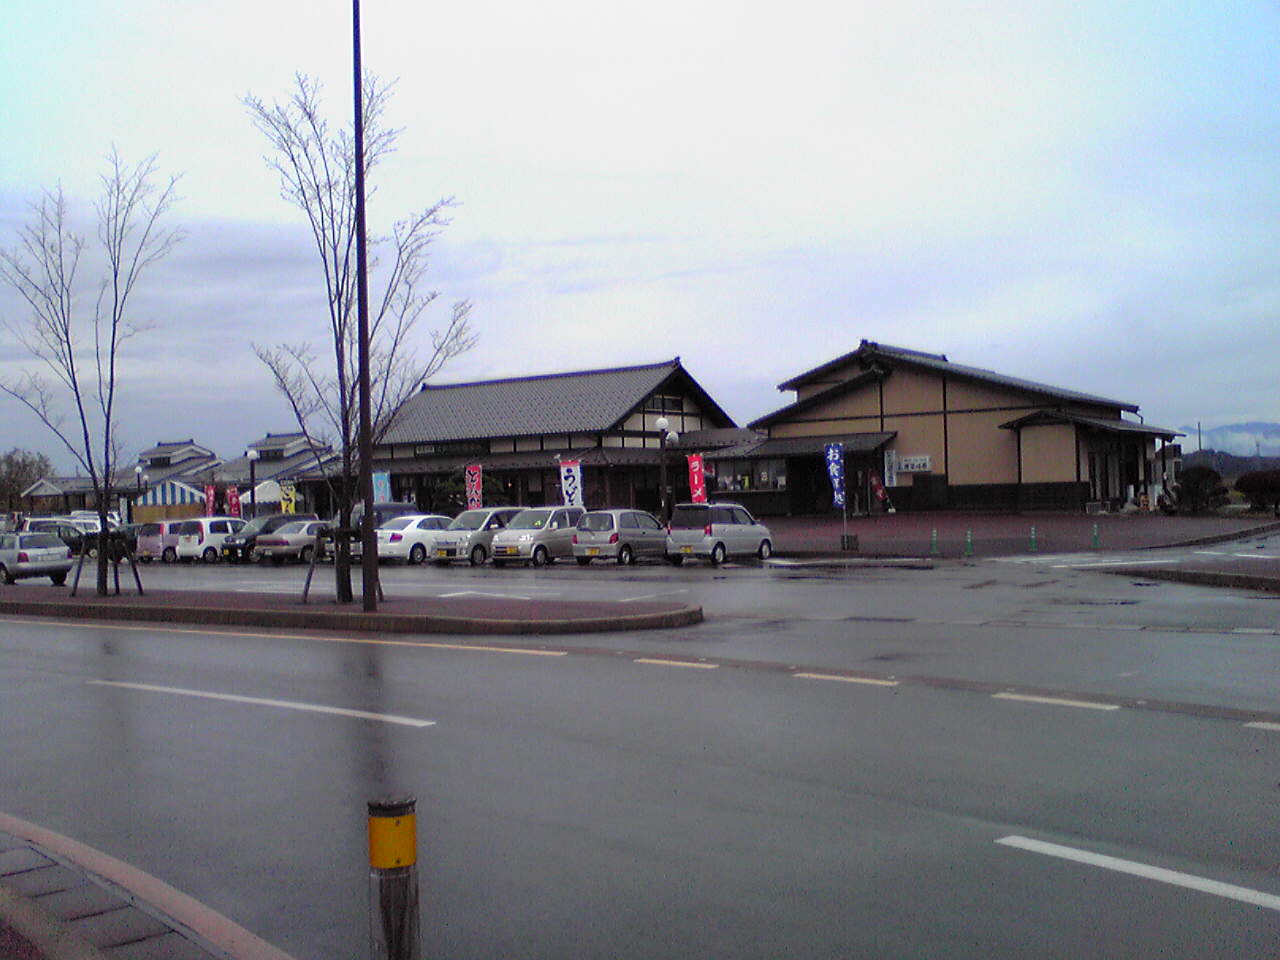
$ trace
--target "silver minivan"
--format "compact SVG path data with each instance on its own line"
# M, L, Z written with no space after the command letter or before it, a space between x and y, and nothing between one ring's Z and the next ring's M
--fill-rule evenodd
M435 562L442 565L458 560L468 560L472 566L482 565L487 559L494 535L506 526L511 519L524 508L518 507L502 507L498 508L480 508L465 511L453 520L446 530L440 532L436 538L432 557Z
M655 517L644 511L632 509L589 510L579 522L573 538L573 553L579 565L589 565L593 559L615 560L622 565L628 565L643 556L662 558L666 545L666 531Z
M507 561L543 566L556 560L573 556L573 534L579 519L586 511L581 507L538 507L525 509L513 517L506 527L495 534L491 542L492 561L495 567L502 567Z
M666 555L669 562L677 566L687 558L705 559L715 566L730 557L756 557L764 561L772 555L772 537L768 527L758 522L742 505L726 502L686 503L676 505L667 529Z

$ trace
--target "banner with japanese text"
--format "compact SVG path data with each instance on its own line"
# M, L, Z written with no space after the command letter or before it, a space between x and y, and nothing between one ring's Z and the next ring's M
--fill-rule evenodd
M846 505L845 478L843 445L839 443L830 443L825 446L825 458L833 493L833 506L843 509Z
M297 497L295 485L291 482L281 482L279 485L280 495L280 512L288 514L292 514L296 512Z
M205 497L205 516L213 516L215 512L216 500L216 489L214 485L209 484L204 487Z
M390 477L389 472L372 472L373 498L375 502L388 502L392 500Z
M241 517L242 513L241 508L240 495L237 487L233 485L228 487L226 491L227 511L229 516L237 518Z
M560 461L560 476L564 506L584 507L582 486L581 465L580 461Z
M467 509L480 509L483 505L483 472L482 467L479 463L465 466L465 486Z
M707 493L703 458L703 454L691 454L687 455L689 475L689 484L692 502L703 503L707 501Z

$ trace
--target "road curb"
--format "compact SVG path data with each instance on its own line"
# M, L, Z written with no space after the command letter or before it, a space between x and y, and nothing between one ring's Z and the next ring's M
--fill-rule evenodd
M236 960L293 960L292 957L200 902L139 869L73 839L11 815L0 813L0 831L18 838L57 861L120 894L123 902L139 907L177 933L214 955ZM38 948L45 951L45 943L52 944L56 952L45 952L46 960L105 960L104 954L69 929L66 923L54 918L31 901L20 896L9 898L14 912L0 915ZM23 929L24 922L32 933Z
M1218 534L1169 543L1135 548L1145 550L1172 549L1213 544L1233 541L1262 535L1280 530L1280 521L1275 521L1230 533Z
M1280 578L1212 571L1181 570L1168 567L1149 567L1139 564L1130 566L1120 566L1099 570L1105 573L1123 576L1138 576L1147 579L1275 593L1280 593Z
M472 618L429 614L395 614L330 610L290 610L259 608L221 608L90 601L74 602L4 599L0 601L0 614L91 620L185 623L212 626L254 626L312 630L408 634L495 635L569 634L677 628L702 623L704 616L702 606L686 606L655 612L593 617L533 619Z

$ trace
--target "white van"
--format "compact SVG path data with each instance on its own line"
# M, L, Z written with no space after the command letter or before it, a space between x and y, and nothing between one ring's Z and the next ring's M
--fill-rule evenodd
M246 522L238 518L214 516L189 519L176 525L178 540L176 551L178 560L188 561L198 559L207 562L216 561L221 554L223 542L227 536L239 532Z

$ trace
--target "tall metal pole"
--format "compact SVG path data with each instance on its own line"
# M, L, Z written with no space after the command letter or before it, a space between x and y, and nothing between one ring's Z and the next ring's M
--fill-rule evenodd
M355 177L358 319L359 489L364 505L361 524L362 558L362 594L364 612L375 612L377 607L377 549L374 522L372 470L372 432L370 406L369 340L365 205L363 103L359 0L353 0L354 144L356 158Z

